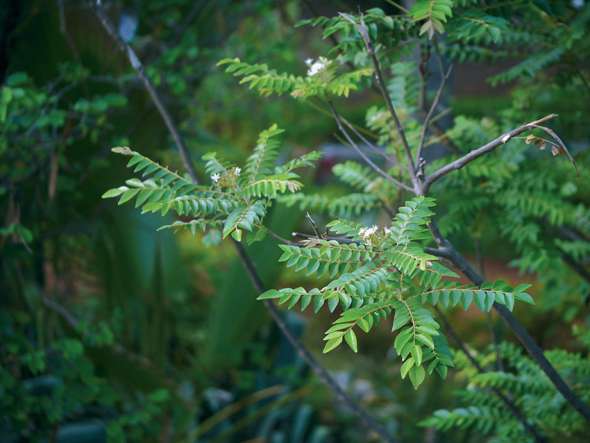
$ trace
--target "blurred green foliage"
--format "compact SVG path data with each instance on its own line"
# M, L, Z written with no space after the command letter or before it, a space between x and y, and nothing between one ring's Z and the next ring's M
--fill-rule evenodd
M174 223L173 216L142 215L115 207L99 197L127 176L122 164L110 158L111 146L128 145L174 169L181 169L170 135L125 57L101 27L87 4L73 0L4 0L0 6L0 128L0 441L257 441L284 442L366 441L372 437L309 373L266 316L247 277L229 245L197 241L187 232L155 231L160 225ZM421 33L439 40L446 61L484 63L507 59L513 66L491 81L510 85L487 100L478 95L449 97L455 122L442 131L459 154L520 123L550 112L560 113L557 130L573 149L580 173L519 141L432 188L442 208L440 226L464 250L517 283L521 281L503 264L510 261L534 283L536 308L518 311L537 338L554 349L555 360L581 359L580 367L570 368L587 400L587 277L570 260L588 270L588 106L588 3L576 8L571 2L453 2L452 16L443 4L429 13L421 0L410 16L420 24L418 30L393 2L363 2L371 34L381 45L392 47ZM258 133L275 122L287 129L279 158L296 158L332 138L336 127L329 117L301 100L260 98L214 65L221 59L235 57L305 78L305 59L322 54L362 70L369 62L361 41L336 12L359 13L356 2L310 2L330 18L318 18L302 2L153 0L139 1L102 1L122 34L137 51L196 158L211 150L238 164L250 154ZM321 359L343 385L402 441L478 441L486 431L492 439L521 438L517 423L492 410L490 419L452 422L453 407L490 406L489 385L507 391L553 439L582 442L586 429L549 386L542 386L530 396L502 379L474 379L467 369L445 382L428 378L419 391L398 380L400 367L391 350L388 327L362 339L363 356L339 350ZM326 198L305 207L321 225L328 220L320 213L348 217L360 213L366 223L388 218L377 211L380 198L397 207L402 198L381 183L382 195L353 199L352 192L362 193L367 185L343 163L332 171L343 183L333 181L329 172L340 157L328 155L316 172L303 174L304 185ZM420 131L412 117L419 107L418 62L409 57L415 44L387 54L392 81L388 86L396 105L408 108L403 119L416 139ZM365 126L395 153L396 140L372 90L351 95L344 113L355 125ZM280 267L276 241L270 236L247 247L268 287L309 285L317 282ZM286 238L295 230L314 233L298 209L303 196L270 211L266 225ZM470 313L452 313L453 323L474 349L490 342L490 329L502 329L492 320ZM320 353L320 335L334 319L326 312L313 319L285 312L286 319L315 353ZM539 377L518 352L504 345L515 384ZM494 369L494 347L477 355L483 365ZM361 90L369 83L361 76L353 81ZM295 27L305 17L313 27ZM449 411L427 418L441 407ZM432 151L441 140L433 136ZM547 400L547 409L534 407ZM450 394L460 387L458 400Z

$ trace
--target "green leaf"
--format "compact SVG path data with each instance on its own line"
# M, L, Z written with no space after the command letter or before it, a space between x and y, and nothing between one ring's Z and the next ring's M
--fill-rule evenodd
M235 230L231 232L231 234L232 238L238 242L241 242L242 236L242 231L239 229L235 229Z
M527 293L518 293L514 294L516 300L517 300L533 305L535 304L534 299Z
M323 350L323 353L327 353L333 350L339 346L342 342L343 340L342 336L338 336L338 337L328 340Z
M413 357L409 357L402 365L400 370L400 374L402 379L406 379L405 378L410 370L414 365L414 359Z
M425 371L423 367L421 366L414 366L409 372L409 377L414 389L419 389L417 388L421 385L425 378Z
M281 292L274 289L272 289L264 292L257 297L257 300L261 300L276 299L281 297L282 296Z
M246 207L239 207L235 209L230 213L225 221L223 231L223 239L237 230L240 229L251 231L254 225L260 222L266 211L263 201L258 201ZM238 236L242 236L239 232Z
M122 186L117 188L111 189L105 192L101 197L101 198L105 199L110 198L114 198L119 196L129 189L129 188L125 186Z
M346 333L344 337L344 338L346 342L353 351L353 352L357 353L358 352L357 343L357 338L353 330L349 329Z
M392 332L403 327L405 325L410 321L410 317L408 311L405 309L397 309L395 313L394 320L392 326Z
M434 343L431 337L427 335L423 334L417 334L416 337L416 339L424 344L428 347L432 349L434 349L435 348Z
M415 361L417 366L419 366L422 364L423 354L422 349L419 345L415 344L413 347L412 351L412 355Z

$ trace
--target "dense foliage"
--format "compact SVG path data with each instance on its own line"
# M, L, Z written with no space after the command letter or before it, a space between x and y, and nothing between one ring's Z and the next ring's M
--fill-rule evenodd
M1 205L7 215L1 228L2 290L9 310L2 316L0 434L8 438L104 441L237 441L257 437L271 441L359 441L368 435L344 410L324 411L330 390L317 390L294 349L264 322L259 300L284 307L279 317L293 331L303 325L295 309L310 318L304 344L329 354L319 362L368 379L371 400L354 399L386 425L382 434L394 441L478 441L485 435L491 441L584 441L590 425L572 396L587 407L590 403L587 297L590 290L590 235L588 131L583 121L590 105L588 75L590 5L580 2L494 2L418 0L408 10L401 4L326 7L327 17L294 2L203 3L150 1L131 15L118 1L98 10L59 3L48 14L59 22L61 45L70 47L72 60L44 76L24 72L25 60L12 61L0 94ZM466 62L501 65L487 81L492 85L510 85L506 99L474 104L451 95L453 74ZM104 73L88 44L78 48L67 28L72 21L96 23L120 74ZM512 341L513 323L503 328L492 313L524 323L532 336L546 348L549 368L557 370L566 390L550 376L542 357ZM119 18L119 37L137 51L157 97L145 93L137 65L100 26L100 13ZM337 139L351 154L333 160L325 149L303 150L296 144L323 139L335 127ZM151 150L154 141L183 150L181 136L197 161L196 173L169 153ZM247 274L237 261L230 266L232 242L253 265L246 269L255 282L262 277L269 290L250 289ZM178 127L145 113L159 98L172 113ZM99 202L100 195L140 209L142 216ZM487 269L489 261L508 263L518 274ZM112 167L124 155L132 176ZM338 181L325 184L325 163Z

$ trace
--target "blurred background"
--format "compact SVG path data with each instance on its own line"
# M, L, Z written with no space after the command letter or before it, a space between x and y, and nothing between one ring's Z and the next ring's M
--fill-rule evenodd
M99 197L128 177L123 161L110 153L111 146L125 145L177 169L182 168L169 133L140 81L86 2L69 0L0 0L0 76L3 86L0 104L0 441L93 442L116 441L177 442L312 442L368 441L366 430L308 370L271 321L230 245L171 231L156 232L157 227L172 221L155 215L144 216ZM332 119L289 97L269 100L258 97L214 65L225 56L269 64L281 71L305 73L304 59L327 53L332 44L317 29L293 27L301 19L373 7L397 14L393 1L289 1L122 0L104 2L121 38L134 47L182 133L195 160L212 150L239 162L250 153L259 132L274 123L285 129L283 159L316 149L325 154L317 169L307 173L305 188L341 196L344 187L333 179L331 166L354 156L333 137L336 129ZM387 327L366 337L361 354L353 356L345 349L321 356L321 336L332 316L285 313L289 324L344 388L403 441L436 441L433 431L416 425L436 409L454 403L453 389L466 381L458 377L445 384L433 376L417 391L399 377L399 366L391 352L391 336ZM493 86L486 80L514 63L509 58L496 63L467 60L456 65L446 100L452 111L478 119L492 116L515 100L510 82ZM566 304L568 295L533 316L525 311L516 312L544 347L568 345L572 334L554 318L575 319L587 308L580 300L589 287L572 275L576 304ZM572 99L587 109L589 98L561 95L528 110L533 114L564 111L560 132L579 153L588 141L588 126L580 127L584 110L570 111ZM461 245L489 278L502 278L514 284L538 279L510 267L511 251L494 244L483 251L477 241ZM271 237L248 248L267 287L306 285L306 281L277 263L280 251ZM495 319L475 311L453 313L457 330L475 347L505 333ZM268 222L276 232L288 238L293 230L311 232L300 210L282 206L275 208ZM366 109L379 98L367 92L347 101L345 116L362 123ZM428 153L435 158L443 153L434 149Z

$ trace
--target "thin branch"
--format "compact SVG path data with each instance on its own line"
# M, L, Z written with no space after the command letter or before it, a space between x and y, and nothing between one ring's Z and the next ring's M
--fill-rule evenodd
M501 304L494 303L493 307L516 336L531 357L546 375L555 387L571 405L575 409L588 421L590 421L590 409L570 388L565 382L551 363L546 358L543 351L520 322L516 318L507 307ZM435 223L431 222L430 228L439 247L437 248L426 248L427 252L437 256L447 258L468 278L477 286L481 286L484 282L483 278L459 252L454 247L448 240L443 237Z
M395 109L387 88L382 71L380 63L376 55L375 50L368 33L368 30L361 17L361 24L357 25L357 29L362 38L368 53L372 61L375 71L377 84L385 102L388 110L394 121L397 132L400 138L408 160L408 169L411 180L414 187L414 192L420 194L422 186L416 174L416 169L410 147L403 127Z
M315 235L299 232L294 232L291 234L295 237L302 237L306 239L319 240L334 240L339 242L340 243L348 243L346 244L355 243L359 243L358 241L350 239L345 237L337 236L326 236L322 238L321 238L314 234Z
M271 236L279 242L288 245L295 246L299 246L297 242L294 242L283 237L279 234L269 228L265 227L264 227Z
M416 163L420 164L421 160L422 153L424 146L425 140L432 117L438 105L447 81L452 71L452 66L450 66L447 71L442 77L441 82L431 105L422 125L416 157Z
M327 371L314 358L311 354L289 329L276 307L270 301L266 301L265 305L273 319L281 331L303 359L340 400L345 404L358 416L368 429L376 433L386 442L395 442L385 429L377 422L340 387ZM127 55L130 63L137 73L165 122L167 127L173 138L183 161L184 166L194 182L197 183L197 177L188 152L176 127L154 88L149 80L145 75L143 65L132 49L120 39L101 7L100 0L97 0L95 10L97 16L110 36L115 40ZM242 244L234 240L234 245L243 264L256 289L261 292L265 289L260 277L257 272L253 262L245 250Z
M339 400L343 402L354 414L358 416L368 429L373 431L379 435L384 441L389 442L394 441L385 429L377 422L344 391L324 368L317 362L313 356L293 334L289 329L282 317L280 312L277 308L270 300L266 300L264 303L270 314L287 339L291 344L300 356L311 368L315 372L319 379L329 387ZM244 266L251 280L253 285L258 292L263 292L265 288L252 260L247 254L242 244L232 239Z
M387 162L391 163L395 163L393 158L386 154L385 150L379 148L371 143L367 138L363 136L361 132L356 129L354 125L353 125L345 118L341 116L342 121L356 136L358 138L368 147L374 152L384 158Z
M360 148L354 141L344 127L340 116L335 109L332 103L328 102L330 108L339 130L353 148L373 170L383 177L387 180L391 182L395 185L408 191L413 192L412 188L394 178L390 175L385 172L370 159Z
M525 124L506 133L489 142L482 146L471 151L467 154L460 158L451 162L434 172L425 179L424 184L424 192L426 192L433 183L442 177L453 171L460 169L472 161L506 143L512 138L520 134L533 128L542 123L557 117L557 114L550 114L538 120Z
M410 12L410 11L399 3L396 2L392 0L384 0L388 3L398 8L398 9L406 14L409 14Z
M190 153L185 145L179 132L170 114L163 103L158 93L145 73L144 66L132 48L125 42L121 39L113 25L101 6L100 0L96 0L94 10L95 14L105 30L109 35L117 44L121 51L125 53L131 66L139 77L162 118L178 149L183 165L193 181L198 183L197 173L191 161Z
M524 414L512 400L501 391L494 387L490 387L490 391L494 393L508 408L529 434L534 438L537 443L546 443L547 439L542 435L540 433L533 424L529 423ZM476 370L482 374L487 372L480 364L475 357L471 354L466 345L452 326L442 311L438 307L434 307L436 311L450 337L461 350Z

